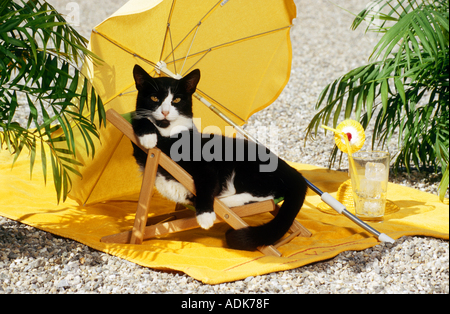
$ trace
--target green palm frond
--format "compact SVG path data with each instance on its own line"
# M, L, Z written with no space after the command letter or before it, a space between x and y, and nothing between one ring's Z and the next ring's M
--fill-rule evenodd
M82 74L78 67L85 57L101 62L86 48L87 40L74 30L55 9L44 0L20 1L0 0L0 149L7 149L14 157L14 163L24 151L28 151L30 156L30 174L33 170L36 155L40 153L45 182L48 174L48 163L51 167L58 201L65 200L72 184L71 175L81 175L76 168L82 166L76 159L77 149L72 128L79 128L85 139L85 149L93 155L95 151L92 139L100 137L94 122L97 118L100 126L105 123L105 114L102 102L89 82ZM29 107L29 115L26 125L19 125L14 118L19 106ZM26 100L19 104L19 97Z
M352 26L354 30L364 21L368 21L367 31L374 31L384 34L375 47L368 64L353 70L328 85L320 95L317 105L318 112L311 121L307 129L309 137L317 133L320 125L332 123L336 127L342 114L346 118L356 118L366 129L371 120L376 119L372 142L373 149L377 144L385 147L396 131L400 134L398 143L400 150L394 162L394 170L404 167L409 171L411 165L440 168L444 171L440 194L442 200L446 190L442 186L446 181L448 186L448 169L449 103L449 24L448 1L388 0L378 0L358 15ZM335 146L330 159L330 166L336 159L338 151ZM373 23L378 18L382 23Z

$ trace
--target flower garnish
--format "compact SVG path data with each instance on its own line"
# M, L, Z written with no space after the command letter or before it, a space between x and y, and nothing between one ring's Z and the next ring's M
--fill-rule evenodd
M335 140L336 144L341 151L345 153L349 153L344 136L347 136L351 149L351 153L354 153L360 150L363 146L365 142L365 134L364 129L361 124L354 120L349 119L344 121L338 125L337 130L341 132L335 134Z
M352 154L360 150L363 146L365 142L365 134L364 129L361 124L353 120L349 119L344 121L338 125L337 130L323 125L322 127L335 133L335 142L339 149L343 152L348 154L350 166L356 174L356 169L353 158L352 159ZM356 189L360 189L357 186Z

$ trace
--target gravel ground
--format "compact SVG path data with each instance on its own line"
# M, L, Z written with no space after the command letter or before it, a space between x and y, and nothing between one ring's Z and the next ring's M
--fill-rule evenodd
M381 244L373 248L358 252L345 252L330 260L289 271L248 278L241 281L213 286L203 284L183 274L155 271L89 248L72 240L64 239L22 224L0 217L0 293L333 293L449 293L449 241L420 237L403 237L394 244ZM314 106L320 92L331 80L366 62L376 38L364 35L362 31L350 31L352 16L325 0L296 0L299 10L299 17L293 30L293 49L294 53L292 77L286 89L273 105L253 116L246 127L249 132L256 135L260 134L262 129L275 121L278 133L276 146L272 140L267 144L283 158L293 161L327 167L329 153L333 145L332 135L325 136L321 131L314 142L309 140L304 147L305 128L315 113ZM78 0L79 22L76 26L84 36L89 37L90 29L112 13L126 1L122 0L103 0L100 10L96 1ZM396 176L391 175L390 181L436 194L440 175L415 172L410 175L402 173ZM355 0L335 0L334 2L354 12L359 12L367 1ZM77 7L69 4L69 0L49 0L60 12L68 14L76 13ZM388 148L393 154L396 150L394 141ZM343 171L347 167L345 161L341 166Z

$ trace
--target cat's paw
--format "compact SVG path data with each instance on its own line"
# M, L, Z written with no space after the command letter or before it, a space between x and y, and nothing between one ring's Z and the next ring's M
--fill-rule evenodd
M216 215L215 212L205 212L207 213L200 214L196 216L197 221L198 223L201 227L202 228L206 230L210 229L213 226L216 219Z
M154 134L147 134L143 136L139 137L139 141L141 145L147 149L152 149L156 147L157 143L157 134L153 133Z

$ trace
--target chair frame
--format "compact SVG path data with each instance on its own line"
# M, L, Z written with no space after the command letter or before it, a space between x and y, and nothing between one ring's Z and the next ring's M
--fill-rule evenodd
M159 166L165 169L188 190L195 195L195 185L191 176L182 168L157 148L149 150L140 145L139 141L128 121L114 110L110 109L106 112L107 120L116 127L128 138L148 155L135 218L133 230L101 238L101 242L108 243L117 243L142 244L146 240L167 234L188 230L200 227L196 221L195 212L178 204L175 212L149 218L149 210L153 193L154 184ZM232 208L228 207L216 197L214 204L214 211L218 217L214 223L225 222L236 230L250 226L241 218L268 212L275 216L280 208L271 200ZM282 256L277 248L289 242L297 236L310 237L312 233L295 219L290 231L292 234L272 245L259 247L259 251L268 256Z

